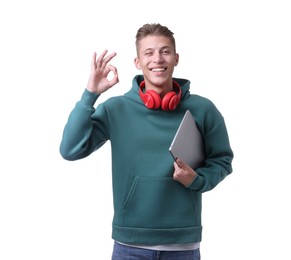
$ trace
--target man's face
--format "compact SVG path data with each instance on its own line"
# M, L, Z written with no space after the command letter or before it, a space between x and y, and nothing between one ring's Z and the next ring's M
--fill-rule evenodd
M168 86L172 84L172 78L174 67L178 64L179 56L175 51L173 46L169 38L162 36L148 36L140 41L138 48L138 56L135 60L135 64L137 68L142 70L146 83L153 86L158 87Z

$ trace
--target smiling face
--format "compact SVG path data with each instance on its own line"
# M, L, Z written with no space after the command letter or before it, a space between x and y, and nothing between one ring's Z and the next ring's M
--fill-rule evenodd
M138 54L134 61L137 69L142 70L144 76L146 89L147 90L151 89L156 91L162 96L168 92L173 90L172 85L172 76L174 71L174 67L178 64L179 59L179 55L175 52L175 48L169 38L164 36L149 35L141 39L137 47L137 52Z

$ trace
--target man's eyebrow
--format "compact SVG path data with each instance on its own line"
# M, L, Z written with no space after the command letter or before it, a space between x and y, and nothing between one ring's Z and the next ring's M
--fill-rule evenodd
M173 49L169 46L164 46L159 49L159 50L168 49ZM153 49L155 48L150 48L152 47L145 49L144 52L149 51L155 50Z
M144 50L144 52L153 50L153 48L148 48Z

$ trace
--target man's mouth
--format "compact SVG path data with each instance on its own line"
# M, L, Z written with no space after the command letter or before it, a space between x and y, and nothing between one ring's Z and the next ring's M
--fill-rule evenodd
M153 72L162 72L166 70L166 68L164 67L162 68L151 68L150 70Z

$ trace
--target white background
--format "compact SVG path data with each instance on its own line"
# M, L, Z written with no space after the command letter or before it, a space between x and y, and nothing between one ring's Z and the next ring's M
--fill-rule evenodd
M201 1L117 1L75 1L5 0L0 2L0 110L1 116L0 211L0 259L61 260L110 259L112 250L111 230L112 212L110 143L86 159L74 162L68 162L62 159L58 151L63 128L69 113L82 94L89 76L92 53L107 50L119 53L112 62L118 69L121 82L103 95L100 101L114 95L122 94L130 88L132 77L139 72L134 66L135 49L134 42L137 29L145 23L158 22L169 27L175 34L180 61L173 76L191 79L191 92L208 97L215 103L225 117L235 158L233 164L234 172L213 190L203 195L203 239L201 250L202 260L276 259L280 260L291 259L290 246L290 133L291 41L290 37L291 11L287 0Z

